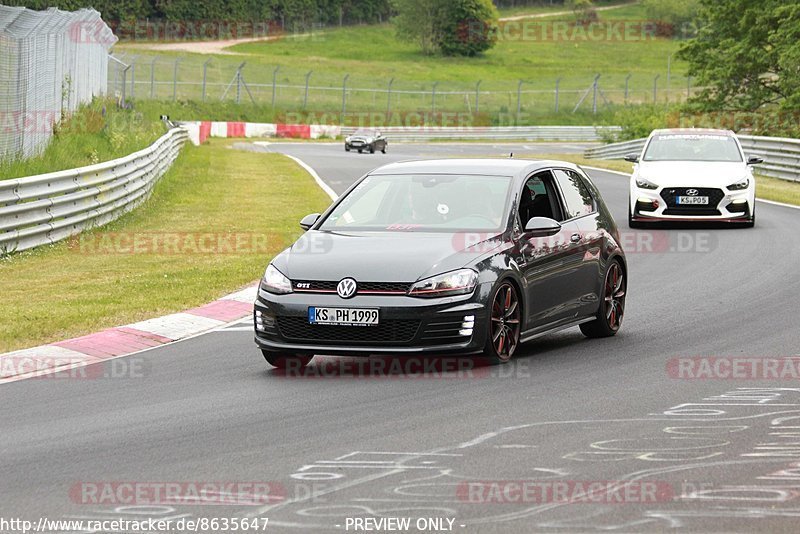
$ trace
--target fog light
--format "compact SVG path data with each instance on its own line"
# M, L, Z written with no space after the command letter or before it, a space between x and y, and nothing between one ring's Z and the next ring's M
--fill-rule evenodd
M660 205L658 199L651 199L643 197L639 197L637 201L636 207L637 211L653 211L657 210Z
M742 204L746 204L748 200L744 199L736 199L732 201L731 204L741 205Z
M468 315L470 316L465 316L461 324L461 328L459 331L459 335L464 336L470 336L473 334L475 319L475 315Z

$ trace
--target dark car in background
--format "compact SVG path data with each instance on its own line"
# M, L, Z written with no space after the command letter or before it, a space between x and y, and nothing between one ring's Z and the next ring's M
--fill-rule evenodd
M394 163L376 169L357 181L323 214L310 214L300 222L307 233L271 261L260 283L254 313L255 340L269 363L280 368L306 365L315 354L337 355L406 354L480 354L494 363L508 362L522 342L556 330L578 326L587 337L612 337L620 327L625 310L627 268L616 225L596 187L579 167L565 162L504 159L465 159Z
M365 150L371 153L378 151L386 153L388 146L388 141L378 130L361 128L345 138L345 151L357 150L360 154Z

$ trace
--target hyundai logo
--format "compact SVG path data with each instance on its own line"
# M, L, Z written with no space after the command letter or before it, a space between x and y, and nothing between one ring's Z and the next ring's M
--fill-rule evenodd
M691 196L695 196L699 195L699 191L696 189L687 189L685 193L686 195Z
M353 297L356 293L357 287L356 281L352 278L344 278L338 283L337 288L337 293L341 298L346 299Z

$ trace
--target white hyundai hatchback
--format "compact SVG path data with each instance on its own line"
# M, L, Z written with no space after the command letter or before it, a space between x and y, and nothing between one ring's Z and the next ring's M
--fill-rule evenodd
M704 129L666 129L653 131L647 140L641 153L624 156L626 160L636 164L630 181L629 226L635 228L646 222L690 222L701 221L735 223L750 227L755 225L755 181L751 166L764 162L762 158L755 156L746 157L738 139L732 131Z

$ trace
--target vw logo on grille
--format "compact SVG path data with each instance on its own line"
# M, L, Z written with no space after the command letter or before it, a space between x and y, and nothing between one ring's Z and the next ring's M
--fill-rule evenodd
M685 194L689 196L695 196L699 195L699 191L696 189L687 189Z
M353 297L355 294L357 289L357 285L356 281L352 278L344 278L338 283L337 288L337 293L341 298L346 299Z

